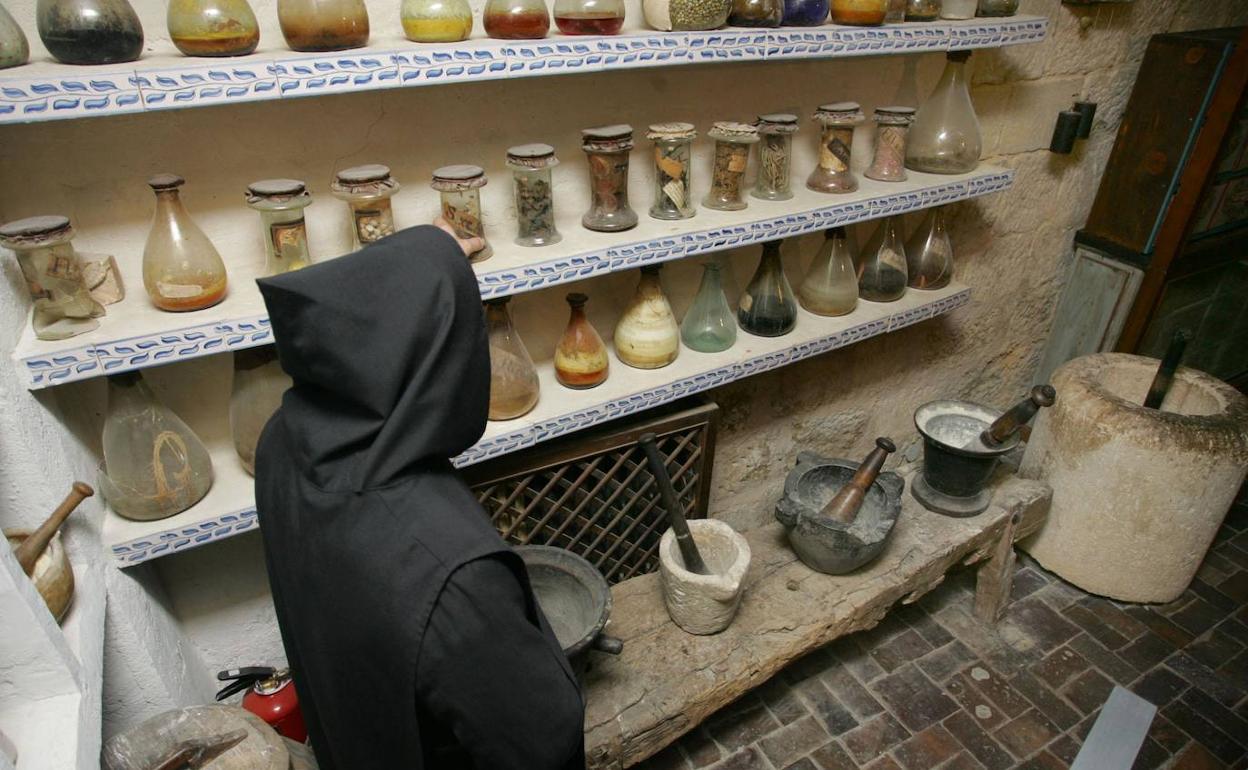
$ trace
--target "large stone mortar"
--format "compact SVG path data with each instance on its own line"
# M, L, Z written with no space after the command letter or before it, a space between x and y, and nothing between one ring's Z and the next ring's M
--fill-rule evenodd
M659 548L660 570L666 607L673 622L688 633L700 635L714 634L726 629L738 610L743 590L743 581L750 564L751 552L747 540L726 523L712 519L688 520L688 526L704 562L713 574L706 575L693 573L686 569L674 532L669 528L662 537Z
M1248 463L1248 399L1218 379L1189 368L1181 368L1160 411L1141 406L1159 364L1155 359L1109 352L1074 359L1058 369L1051 380L1059 395L1055 407L1043 411L1034 429L1020 469L1020 476L1046 481L1054 490L1048 521L1036 535L1020 544L1044 567L1087 591L1125 601L1166 602L1179 597L1190 583L1244 479Z

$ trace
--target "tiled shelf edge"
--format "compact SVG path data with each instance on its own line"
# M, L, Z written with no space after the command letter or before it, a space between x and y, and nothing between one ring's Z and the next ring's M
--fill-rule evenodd
M932 299L893 313L886 304L872 304L870 315L860 322L831 334L818 336L689 375L682 378L524 426L483 440L453 460L458 467L471 465L614 419L665 404L678 399L884 334L948 313L968 303L972 291L968 288L954 285L931 293ZM116 564L122 568L232 537L259 527L255 508L252 502L235 510L192 521L177 522L185 513L168 520L169 528L155 530L140 537L110 541L107 523L104 534L105 542ZM583 391L586 398L592 397L594 391ZM700 355L686 350L684 356Z
M972 176L903 192L843 202L768 218L691 232L677 236L621 243L605 248L507 270L478 273L478 281L483 298L521 293L617 271L780 238L966 200L1006 189L1013 183L1014 171L984 166ZM272 335L266 314L255 314L64 349L51 353L26 353L20 348L13 354L28 388L33 390L82 380L271 343Z
M1047 35L1048 19L1036 15L865 27L831 26L766 30L725 29L707 32L640 32L614 36L559 37L523 42L475 39L456 44L380 46L342 52L313 55L289 51L218 60L161 54L126 65L79 67L43 62L31 63L0 78L0 123L17 123L153 111L337 93L497 79L716 62L845 57L997 47L1036 42Z

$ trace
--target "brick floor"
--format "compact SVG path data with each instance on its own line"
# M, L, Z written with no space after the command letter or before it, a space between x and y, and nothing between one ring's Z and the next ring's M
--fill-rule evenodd
M972 616L973 576L969 570L953 575L917 604L895 608L877 628L836 641L794 663L762 687L729 706L661 754L638 766L639 770L931 770L1068 769L1114 684L1122 685L1157 705L1158 713L1132 770L1248 769L1248 507L1234 508L1191 587L1180 599L1165 605L1131 605L1084 594L1021 554L1010 606L996 629L984 627Z

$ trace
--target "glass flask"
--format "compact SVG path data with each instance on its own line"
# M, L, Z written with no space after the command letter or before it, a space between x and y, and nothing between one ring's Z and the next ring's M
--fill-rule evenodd
M507 152L507 165L513 172L513 183L518 231L515 243L522 246L536 247L559 243L563 239L556 227L553 202L552 169L559 163L553 147L547 144L536 143L512 147Z
M531 411L538 402L540 386L537 372L530 356L512 322L507 306L510 297L503 297L485 301L485 309L491 370L490 379L490 395L488 416L490 420L507 420L517 418Z
M907 263L908 287L929 290L943 288L949 284L953 275L953 249L946 225L944 206L929 209L921 225L904 244Z
M470 37L473 27L473 18L471 8L466 0L403 0L400 10L400 18L406 38L415 42L439 43L463 41Z
M184 55L199 57L224 57L251 54L259 43L259 28L254 12L246 0L170 0L167 12L167 28L173 43Z
M905 16L907 0L888 0L888 6L884 21L885 24L901 23L905 21Z
M884 23L888 8L888 0L831 0L831 19L833 23L860 26L876 26Z
M28 41L23 31L3 5L0 5L0 69L8 68L25 64L29 58L29 46Z
M452 226L459 238L479 237L486 240L480 196L480 188L486 185L488 181L483 168L473 165L449 165L434 170L431 187L440 193L441 203L441 216ZM475 263L489 258L494 253L487 239L484 247L468 256L469 261Z
M483 10L483 24L488 37L500 39L540 39L547 35L550 25L550 18L544 0L488 0Z
M977 15L985 17L997 17L1012 16L1016 14L1020 4L1019 0L978 0Z
M581 218L584 228L594 231L611 232L626 230L636 226L638 219L637 214L631 209L628 199L629 154L634 145L631 125L621 124L582 130L582 148L587 155L590 172L590 184L591 202L589 211Z
M906 140L909 128L914 118L915 110L909 107L894 106L876 108L874 116L877 126L873 162L869 169L864 172L865 177L879 181L897 182L906 180L905 162Z
M178 192L185 179L173 174L162 174L147 180L156 196L156 210L143 252L143 278L146 291L155 306L166 311L194 311L215 305L225 297L227 289L227 277L224 264L215 246L195 223L183 205Z
M733 0L728 20L728 26L756 28L768 28L779 27L783 20L785 8L784 0Z
M940 18L951 20L960 20L969 19L974 17L977 9L978 0L941 0Z
M247 187L246 204L260 213L261 221L265 233L266 266L265 275L270 276L301 269L312 263L304 215L304 209L313 202L304 182L289 179L270 179L254 182Z
M703 263L704 270L697 294L681 323L680 332L683 343L692 350L705 353L721 352L733 346L737 336L737 323L724 292L720 264L712 260Z
M72 244L74 231L68 218L63 216L37 216L10 222L0 226L0 244L14 252L32 299L32 327L38 340L61 340L94 330L100 325L95 319L106 314L103 306L92 298L84 284L81 263Z
M277 5L280 28L289 47L296 51L315 52L336 51L366 46L369 39L370 28L367 10L364 0L278 0Z
M946 67L933 93L918 111L909 133L906 155L906 167L916 171L944 174L968 173L978 166L982 145L980 126L969 93L965 66L971 55L969 51L948 52Z
M330 188L335 197L348 203L352 219L352 238L356 249L395 233L395 226L391 198L400 188L400 184L392 178L390 170L386 165L370 164L348 168L338 172Z
M857 275L860 299L878 302L888 302L898 300L904 295L907 285L907 265L905 249L902 239L902 221L900 216L890 216L883 220L858 256Z
M821 131L817 165L806 181L807 188L817 192L832 193L848 193L858 189L858 181L850 167L855 126L863 122L864 116L859 104L853 101L820 105L813 117Z
M797 115L776 113L759 116L756 126L760 137L758 156L757 179L751 195L761 199L778 201L792 198L791 181L792 139L799 126Z
M586 317L584 308L588 297L582 293L570 293L565 297L570 309L569 322L556 348L554 356L554 365L556 380L566 387L576 389L587 389L597 386L606 380L609 372L609 360L606 347L599 334Z
M256 448L263 428L281 404L283 394L292 385L292 381L281 368L274 345L233 351L233 379L229 410L230 427L235 449L246 471L254 477Z
M802 307L814 314L825 316L838 316L848 314L856 308L858 297L858 286L852 251L844 227L838 227L825 230L825 238L798 289L798 296Z
M556 26L561 33L567 35L611 35L618 34L622 28L625 20L625 7L624 0L555 0L553 10Z
M759 266L749 284L739 299L737 319L742 329L754 335L769 337L781 336L793 330L797 317L797 302L793 291L783 271L780 250L781 241L771 241L764 244Z
M36 8L38 33L47 50L56 60L66 64L95 65L134 61L142 54L144 35L139 18L127 0L38 0Z
M99 477L100 486L108 503L122 517L144 521L163 519L186 510L204 497L214 482L210 455L202 442L186 424L156 397L138 371L108 376L107 406L102 437L104 464Z
M782 26L817 26L823 24L828 18L830 7L830 0L785 0Z
M906 0L905 21L933 21L939 18L941 7L941 0Z
M670 305L662 290L659 265L648 265L641 268L640 280L634 297L615 327L613 339L617 357L624 363L632 367L642 369L657 369L668 365L675 360L679 352L680 332Z
M642 7L646 24L653 29L664 31L696 31L717 29L725 25L732 8L732 0L643 0Z
M743 196L744 183L751 146L759 141L759 131L755 126L733 122L715 122L707 135L715 140L711 185L702 205L708 208L728 211L745 209L748 205Z
M692 143L697 134L693 124L681 122L650 124L647 136L654 144L655 185L654 202L648 213L651 217L662 220L673 220L689 218L696 214L696 206L691 197L691 175Z

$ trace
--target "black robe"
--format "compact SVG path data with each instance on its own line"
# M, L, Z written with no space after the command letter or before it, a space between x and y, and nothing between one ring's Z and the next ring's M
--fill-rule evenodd
M476 443L486 426L490 358L475 275L454 241L439 229L427 226L402 231L349 256L260 281L282 366L295 382L260 438L256 466L256 501L278 621L320 770L418 770L422 768L560 770L584 767L583 704L575 678L534 600L523 564L498 535L447 459Z

